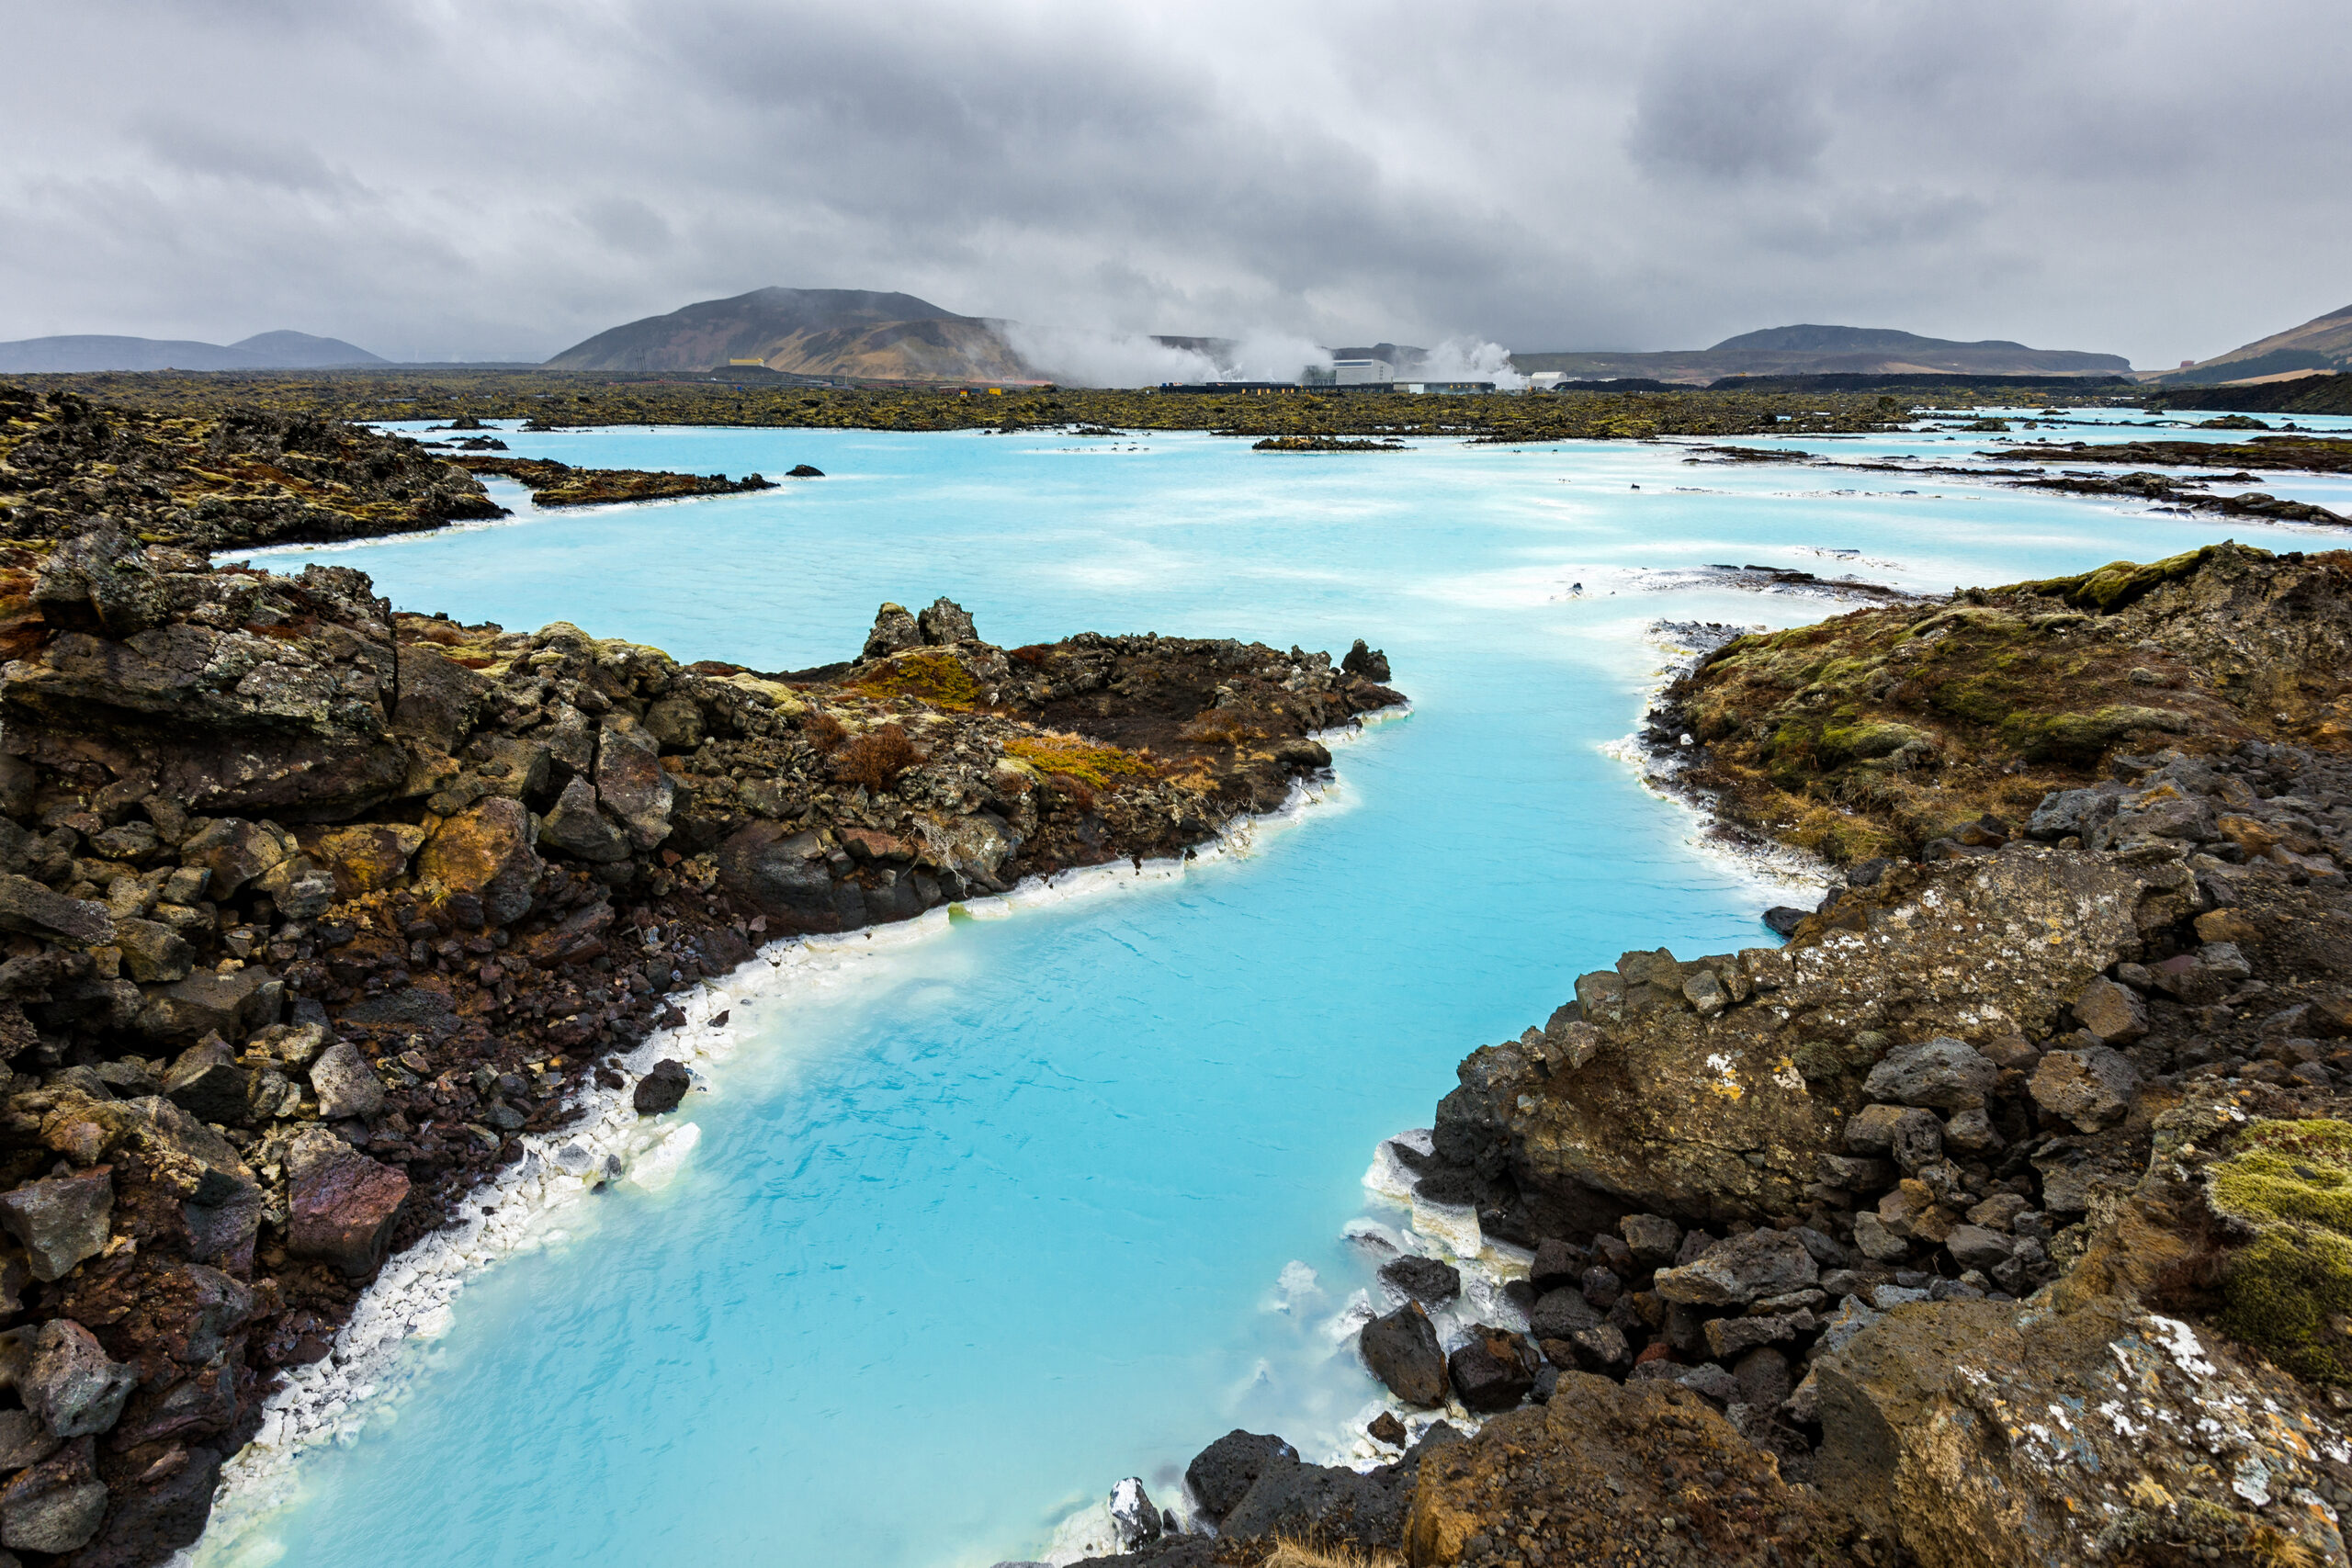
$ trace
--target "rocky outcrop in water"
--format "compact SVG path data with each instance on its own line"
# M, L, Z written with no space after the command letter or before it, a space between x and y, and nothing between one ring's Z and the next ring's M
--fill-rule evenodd
M1097 636L1008 651L981 641L969 615L944 599L916 615L886 604L861 659L797 674L697 663L559 624L529 634L394 612L359 571L314 566L283 578L141 539L115 518L57 511L156 470L89 468L138 434L63 418L53 399L9 460L35 446L74 469L31 513L57 542L0 550L0 1548L85 1567L153 1562L201 1530L222 1461L250 1438L277 1375L332 1354L335 1332L387 1258L447 1222L469 1192L521 1155L520 1135L563 1126L593 1083L667 1115L690 1085L675 1062L631 1085L615 1064L677 1014L667 998L786 933L854 931L1069 868L1186 852L1238 811L1272 805L1330 759L1311 733L1400 699L1323 655L1222 640ZM161 497L139 523L185 524Z
M2149 750L2174 744L2225 752L2245 739L2338 750L2352 739L2352 554L2286 555L2225 543L2153 563L2117 562L2081 575L1964 592L1945 605L1866 610L1813 626L1741 637L1715 649L1663 694L1645 730L1649 745L1672 760L1672 784L1722 815L1729 831L1814 850L1838 863L1986 846L2016 836L2046 793L2099 783L2103 760L2120 749Z
M78 533L90 516L106 515L141 538L208 550L266 544L340 540L432 529L457 521L505 515L470 474L425 452L416 442L313 414L232 406L180 418L94 401L70 392L31 393L0 384L0 538L51 542Z
M2222 696L2208 723L2172 733L2211 744L2204 752L2105 750L2003 827L1933 842L1923 858L1857 863L1813 911L1791 911L1789 945L1692 959L1637 952L1590 976L1544 1027L1469 1056L1428 1134L1388 1145L1413 1182L1416 1228L1439 1253L1507 1243L1502 1323L1454 1317L1423 1348L1414 1267L1382 1276L1397 1308L1363 1329L1366 1365L1397 1395L1384 1441L1423 1408L1465 1423L1501 1400L1497 1369L1541 1358L1522 1406L1424 1461L1400 1532L1348 1538L1416 1564L1789 1562L1984 1567L2019 1562L2347 1562L2340 1511L2352 1506L2351 1402L2352 1192L2352 756L2247 735L2246 701ZM2302 682L2266 724L2317 729L2334 694L2316 650L2346 634L2335 562L2209 553L2147 575L2141 594L2188 582L2183 662L2200 692ZM2079 657L2062 641L1998 666L2029 684ZM1446 1354L1447 1386L1428 1379L1430 1352Z

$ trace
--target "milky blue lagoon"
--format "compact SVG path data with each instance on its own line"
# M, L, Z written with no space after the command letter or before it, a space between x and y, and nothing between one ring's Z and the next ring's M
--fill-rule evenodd
M1793 894L1698 847L1691 816L1647 793L1602 746L1633 729L1662 655L1642 632L1657 617L1788 625L1838 610L1815 599L1661 585L1679 569L1751 561L1947 590L2167 554L2228 535L2277 548L2327 547L2329 536L1890 476L1686 466L1675 446L1465 446L1341 457L1259 454L1230 439L662 429L505 436L516 453L583 464L774 474L809 461L831 477L752 497L544 515L503 484L516 523L344 549L256 558L283 571L313 558L367 569L398 604L526 628L558 617L695 658L793 669L854 655L879 601L955 596L1003 645L1092 629L1236 636L1340 652L1358 635L1386 649L1415 710L1340 751L1338 784L1295 822L1182 877L946 928L745 1010L748 1039L686 1105L703 1137L673 1183L655 1192L627 1182L566 1213L566 1239L499 1266L457 1298L454 1327L414 1355L417 1378L348 1444L311 1450L290 1506L207 1539L203 1561L334 1567L754 1563L944 1568L1040 1552L1060 1516L1136 1472L1166 1502L1186 1458L1232 1426L1282 1430L1310 1450L1338 1439L1375 1390L1324 1325L1371 1272L1340 1237L1377 1139L1426 1121L1465 1051L1544 1020L1579 972L1661 943L1690 955L1770 941L1756 917ZM1974 451L1920 434L1797 446L1844 455ZM2321 501L2321 486L2276 480L2263 488Z

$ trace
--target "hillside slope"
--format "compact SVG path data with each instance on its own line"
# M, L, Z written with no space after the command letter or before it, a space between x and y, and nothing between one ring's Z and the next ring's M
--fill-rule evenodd
M1514 367L1525 374L1556 370L1572 378L1649 378L1662 381L1702 384L1726 377L1823 374L1912 375L1925 373L1986 375L2109 375L2128 372L2130 363L2120 355L2035 348L2002 339L1968 343L1926 337L1898 330L1800 324L1737 334L1706 349L1646 353L1517 353L1511 356Z
M73 334L0 343L0 372L16 373L292 368L388 365L389 361L341 340L287 331L260 333L226 346L188 340L158 340L107 334Z
M604 371L699 370L723 367L732 361L755 359L774 369L802 374L905 379L1019 379L1033 376L991 321L957 315L909 294L862 290L767 288L732 298L699 302L662 316L650 317L603 332L548 360L549 368Z
M2278 333L2255 341L2163 378L2168 384L2211 384L2302 371L2352 369L2352 306L2347 306Z

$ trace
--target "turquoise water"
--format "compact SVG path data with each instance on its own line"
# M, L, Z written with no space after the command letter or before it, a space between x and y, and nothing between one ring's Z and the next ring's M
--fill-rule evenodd
M755 1010L752 1037L688 1106L704 1136L675 1182L657 1193L624 1186L571 1213L566 1241L506 1263L467 1290L405 1399L380 1408L364 1437L304 1460L296 1501L209 1558L302 1564L985 1564L1042 1550L1059 1515L1136 1472L1165 1500L1190 1453L1236 1424L1311 1438L1338 1430L1374 1391L1322 1326L1369 1272L1340 1239L1376 1139L1426 1121L1464 1052L1543 1020L1579 972L1661 943L1691 954L1768 941L1756 917L1790 895L1700 850L1687 813L1647 794L1601 746L1633 728L1660 655L1641 635L1653 617L1793 625L1836 610L1813 599L1663 586L1676 569L1748 560L1945 589L2170 553L2219 536L2313 548L2316 531L2215 525L1975 487L1683 465L1672 446L1484 448L1442 442L1362 458L1261 455L1216 438L629 430L505 437L518 453L593 464L775 473L811 461L831 477L763 495L554 516L360 547L259 558L281 570L311 558L366 569L400 604L523 628L560 617L695 657L792 669L854 653L878 601L956 597L1006 645L1093 629L1238 636L1340 651L1357 635L1385 648L1416 709L1343 750L1329 798L1241 855L1164 882L947 930ZM1919 450L1897 436L1838 450Z

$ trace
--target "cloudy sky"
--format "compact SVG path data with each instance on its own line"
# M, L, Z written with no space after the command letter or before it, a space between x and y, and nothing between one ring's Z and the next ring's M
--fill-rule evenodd
M1104 332L1298 333L1329 342L1488 338L1518 349L1690 347L1763 325L1817 321L2127 354L2143 367L2206 356L2351 301L2352 9L2338 0L2233 6L2127 0L2034 4L797 4L741 0L0 0L12 62L0 122L0 339L81 332L225 341L279 326L344 337L390 357L540 357L616 322L769 284L907 289L952 310Z

